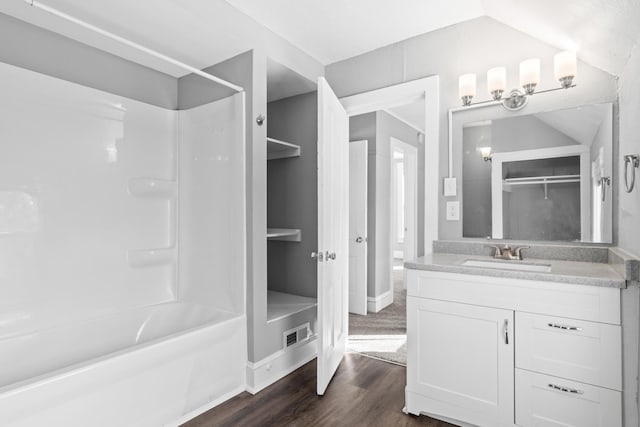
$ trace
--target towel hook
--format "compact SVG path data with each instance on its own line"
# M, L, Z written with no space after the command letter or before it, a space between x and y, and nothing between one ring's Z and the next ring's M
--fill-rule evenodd
M635 185L635 181L636 177L635 169L640 167L640 155L625 155L624 158L625 163L624 172L625 191L630 194ZM628 171L628 167L631 163L631 167L632 165L631 172L631 176L630 185L629 182Z

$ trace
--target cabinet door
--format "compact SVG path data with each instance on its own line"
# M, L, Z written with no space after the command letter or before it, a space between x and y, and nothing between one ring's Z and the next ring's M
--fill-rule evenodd
M513 425L514 419L513 391L514 387L513 311L420 298L408 297L408 327L407 346L408 352L407 377L407 394L413 393L412 399L419 402L414 409L409 403L406 408L413 413L425 412L477 425L496 426Z

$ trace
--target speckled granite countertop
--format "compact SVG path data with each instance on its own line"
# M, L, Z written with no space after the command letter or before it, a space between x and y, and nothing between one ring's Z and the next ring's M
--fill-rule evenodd
M557 282L562 283L621 288L626 288L625 278L610 264L606 263L540 259L529 259L521 263L551 265L551 272L525 271L466 266L462 264L468 260L494 261L492 257L465 254L435 253L405 263L405 268L424 270L508 278ZM509 263L518 263L521 261L503 261Z

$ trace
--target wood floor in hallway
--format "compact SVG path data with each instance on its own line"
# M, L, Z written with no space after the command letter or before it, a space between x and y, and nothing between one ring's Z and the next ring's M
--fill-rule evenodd
M283 426L375 426L385 427L406 426L450 427L450 424L423 416L418 417L403 414L406 368L356 354L347 354L341 364L325 395L316 396L316 361L312 361L276 383L254 396L245 392L183 425L187 427L211 427L240 426L244 427Z

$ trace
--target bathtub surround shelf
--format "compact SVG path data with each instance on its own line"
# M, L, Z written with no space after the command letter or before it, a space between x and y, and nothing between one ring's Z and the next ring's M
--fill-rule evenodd
M276 228L267 228L267 239L274 241L282 241L301 242L301 229Z
M297 157L301 156L301 147L298 145L267 137L267 160L271 160Z
M269 290L267 293L267 321L270 322L276 321L311 308L315 308L317 305L317 299L286 293Z
M140 249L128 250L127 257L128 265L133 268L144 268L175 264L177 260L177 251L175 247L170 248Z
M173 199L177 196L177 182L173 180L168 180L156 178L145 177L131 178L128 184L128 190L131 195L142 198Z

